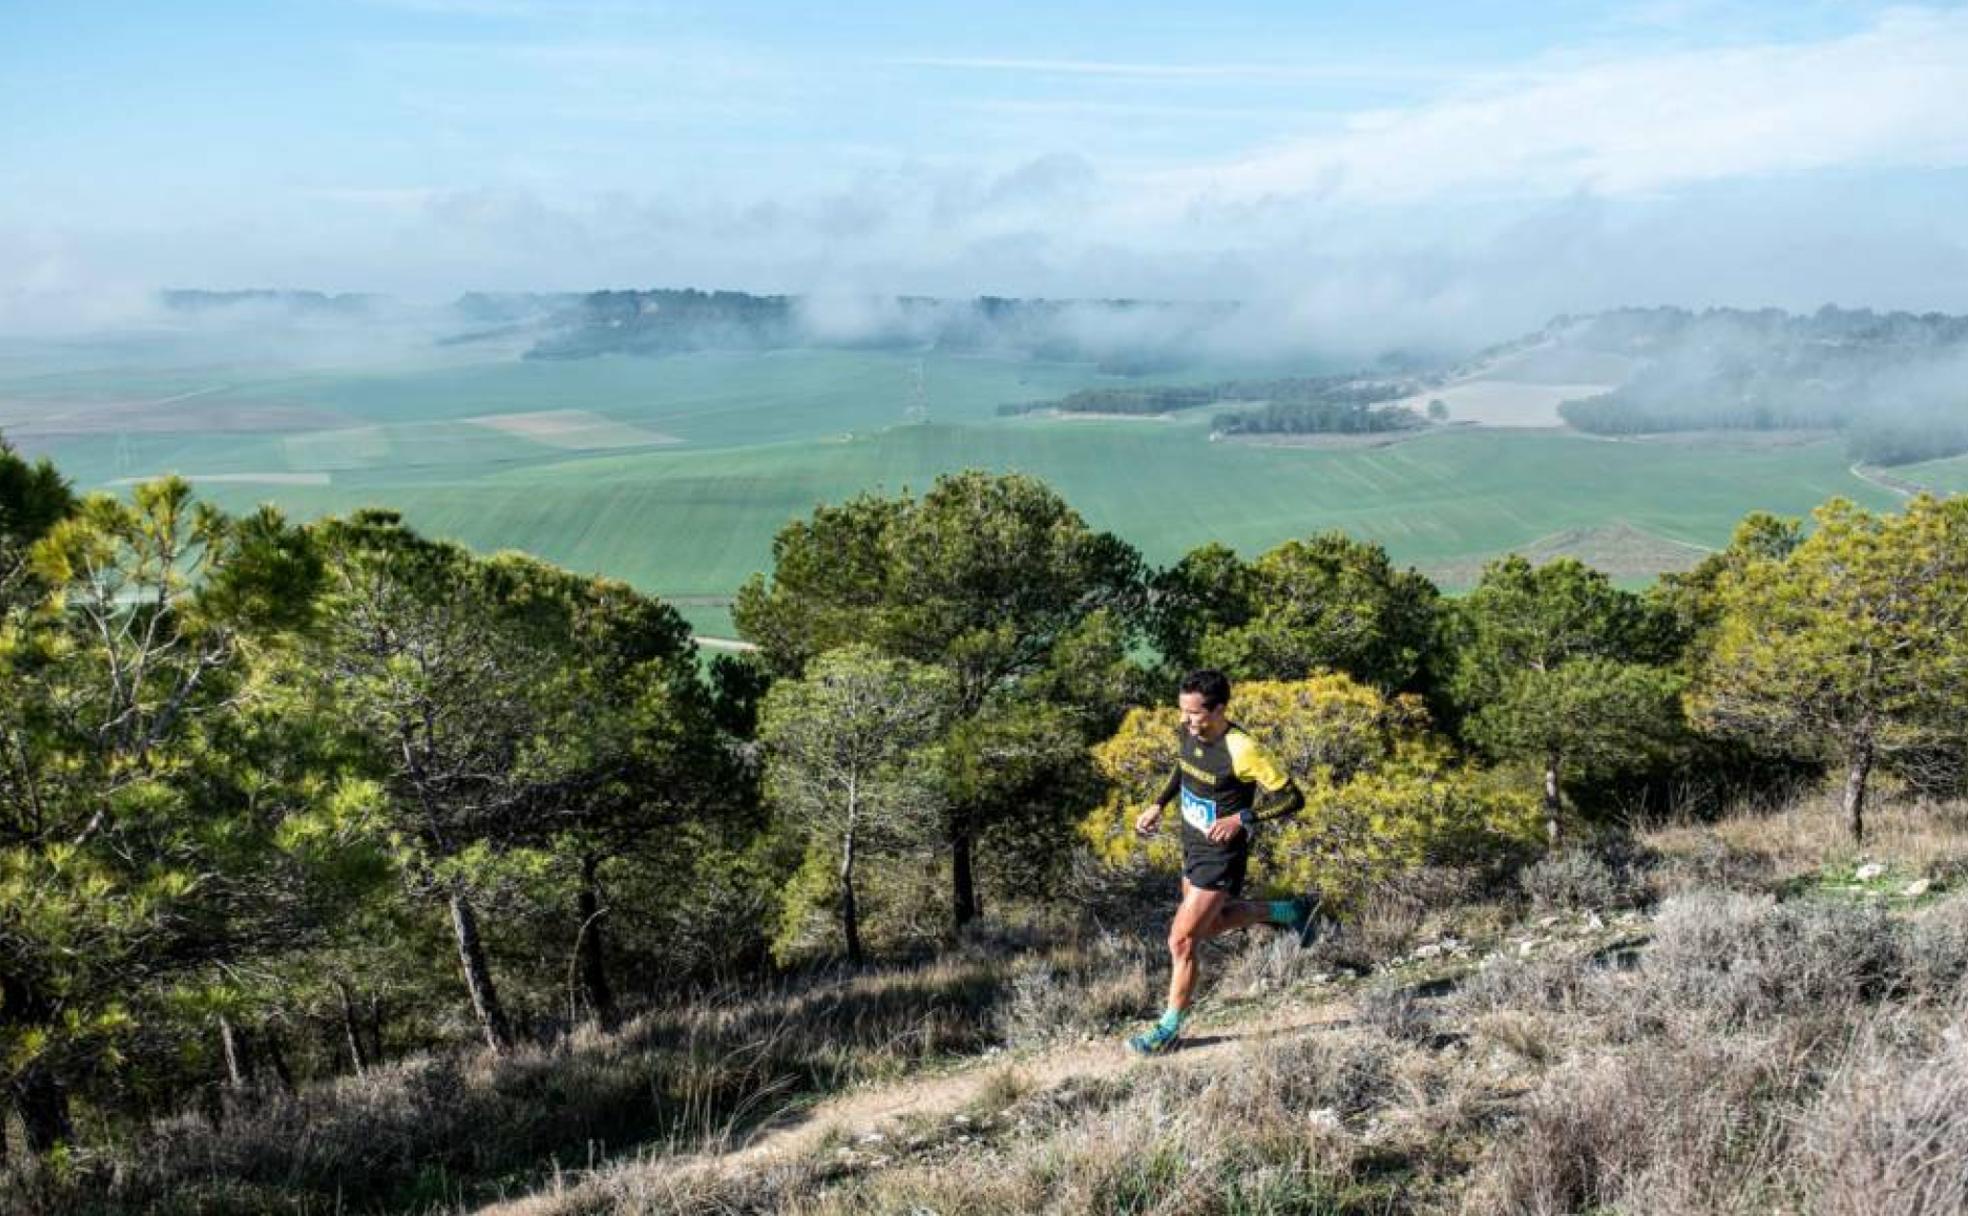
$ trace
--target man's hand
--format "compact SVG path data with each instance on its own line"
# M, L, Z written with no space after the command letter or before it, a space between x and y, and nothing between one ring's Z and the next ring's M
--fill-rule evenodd
M1211 825L1207 832L1208 839L1217 844L1226 844L1236 839L1245 829L1240 817L1231 816L1219 819Z
M1163 810L1161 805L1151 803L1140 812L1135 821L1135 830L1138 835L1145 837L1153 835L1157 829Z

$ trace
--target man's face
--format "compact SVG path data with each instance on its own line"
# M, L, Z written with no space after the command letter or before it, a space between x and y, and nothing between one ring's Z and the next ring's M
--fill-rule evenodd
M1205 743L1212 743L1224 733L1228 724L1226 707L1221 705L1212 707L1206 706L1202 694L1192 692L1179 694L1178 703L1183 726L1195 737Z

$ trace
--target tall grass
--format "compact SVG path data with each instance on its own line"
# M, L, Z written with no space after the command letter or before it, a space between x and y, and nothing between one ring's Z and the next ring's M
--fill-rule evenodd
M9 1216L122 1209L188 1213L404 1210L530 1185L561 1166L584 1166L630 1147L654 1145L661 1151L715 1147L802 1098L868 1078L892 1078L925 1059L971 1052L995 1041L993 1012L1006 996L1006 963L991 957L956 957L924 966L810 978L764 991L728 990L638 1017L614 1033L583 1029L559 1042L498 1057L485 1053L429 1053L293 1095L270 1094L221 1122L192 1114L160 1122L127 1144L68 1158L60 1171L44 1170L0 1192L0 1210Z

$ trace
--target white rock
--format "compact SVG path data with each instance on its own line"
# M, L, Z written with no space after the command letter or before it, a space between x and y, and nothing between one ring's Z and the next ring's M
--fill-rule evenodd
M1561 918L1556 915L1548 915L1541 918L1535 922L1537 928L1542 929L1548 929L1558 924Z
M1867 863L1856 870L1854 876L1858 882L1870 882L1882 876L1886 871L1885 865L1878 863Z
M1931 889L1932 885L1931 879L1921 878L1908 885L1901 893L1905 896L1911 898L1923 895Z
M1596 912L1589 914L1586 923L1586 927L1591 930L1599 930L1605 928L1605 922Z

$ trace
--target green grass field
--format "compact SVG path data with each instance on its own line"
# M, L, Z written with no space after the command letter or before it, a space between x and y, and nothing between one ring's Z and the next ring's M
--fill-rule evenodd
M1851 476L1836 444L1761 452L1680 450L1554 435L1471 431L1438 434L1381 449L1335 452L1212 444L1197 427L1160 424L1050 422L1003 425L901 427L839 441L705 451L655 451L372 488L213 486L211 496L235 508L269 497L306 516L375 501L396 505L421 527L481 548L520 547L579 570L608 572L671 596L721 597L769 562L771 536L787 521L862 490L925 490L939 473L972 467L1033 474L1052 484L1096 527L1117 531L1158 563L1213 539L1253 555L1286 539L1333 527L1381 543L1404 563L1445 567L1531 544L1556 532L1620 525L1690 546L1719 546L1742 515L1756 508L1800 515L1836 493L1885 509L1894 497Z
M1944 495L1968 492L1968 455L1894 468L1889 472L1897 478Z
M861 491L925 490L938 474L968 468L1032 473L1054 486L1096 527L1116 531L1158 564L1213 539L1252 555L1287 539L1334 527L1374 542L1452 585L1467 583L1485 558L1513 549L1634 554L1639 578L1651 563L1722 544L1741 515L1756 508L1801 515L1834 494L1886 509L1898 500L1852 475L1836 442L1769 448L1610 442L1555 432L1454 428L1383 447L1329 450L1210 441L1205 410L1178 421L997 418L996 406L1114 381L1083 365L867 351L795 351L531 363L451 355L387 372L212 365L160 368L154 381L124 365L51 371L29 359L0 362L0 422L28 451L52 455L79 487L94 488L168 471L214 477L201 490L232 510L271 500L301 518L386 504L425 530L485 549L520 548L581 571L605 572L677 599L703 633L729 632L725 598L770 560L770 538L787 521ZM468 420L486 415L578 411L681 441L667 446L582 452ZM1968 462L1937 462L1924 477L1941 488L1968 488ZM931 422L906 424L919 365ZM327 485L288 484L294 474L327 475ZM278 413L277 429L257 424L258 410Z

